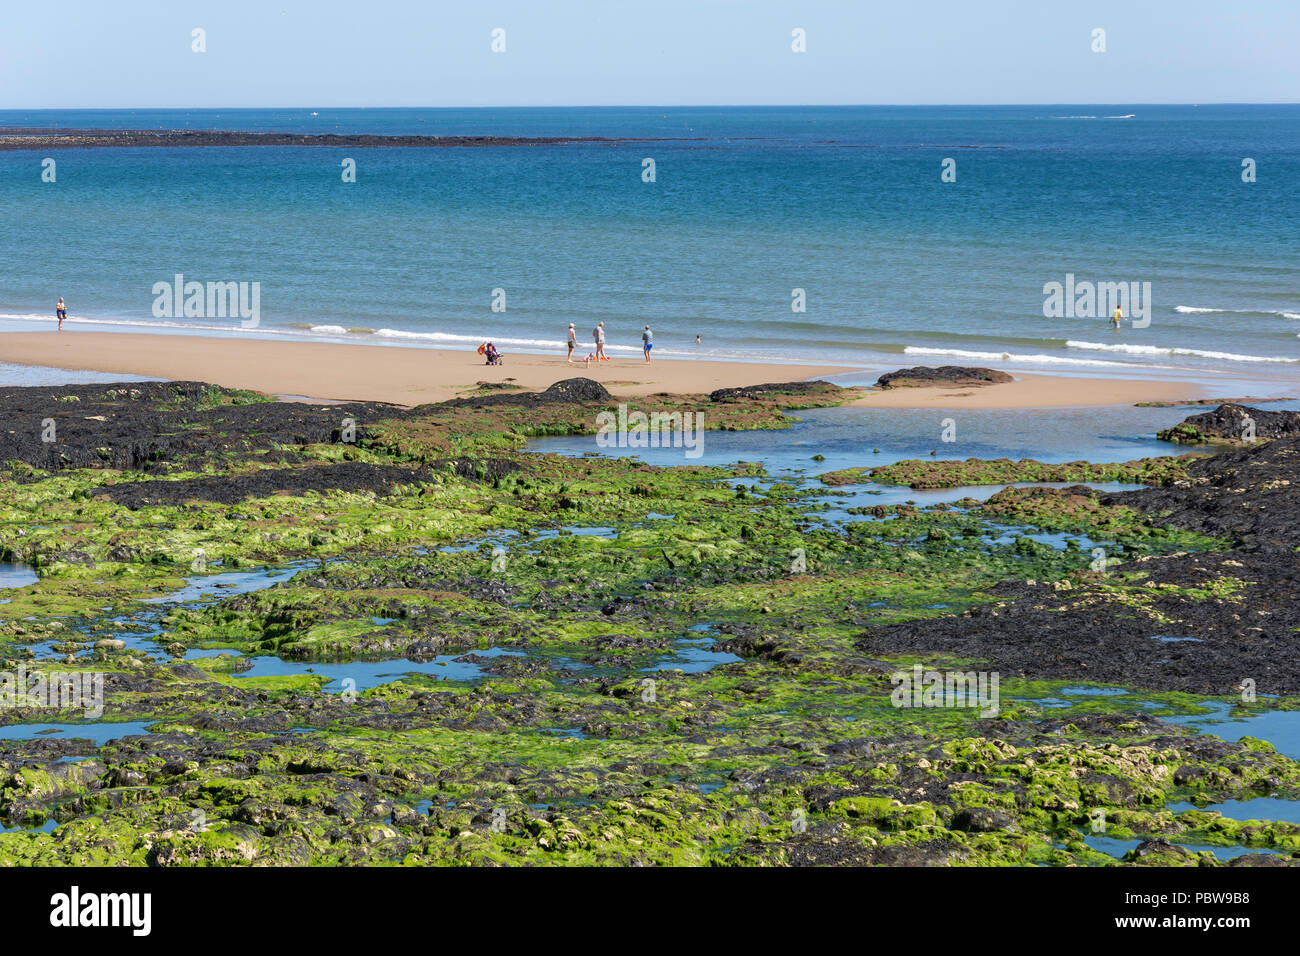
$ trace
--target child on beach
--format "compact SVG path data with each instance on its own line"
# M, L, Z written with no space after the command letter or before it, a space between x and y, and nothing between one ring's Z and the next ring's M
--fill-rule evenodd
M568 327L568 332L567 343L568 353L567 364L573 364L573 359L572 357L576 347L576 332L574 324L570 323Z
M56 314L58 322L57 331L61 331L63 322L66 318L66 310L64 300L61 296L58 300L56 307Z
M651 362L650 354L653 347L652 338L652 331L648 324L644 326L644 330L642 335L644 356L647 364Z

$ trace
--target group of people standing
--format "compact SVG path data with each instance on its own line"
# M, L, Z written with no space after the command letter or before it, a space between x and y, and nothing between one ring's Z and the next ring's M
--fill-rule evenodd
M593 361L610 361L605 352L605 337L604 322L600 321L592 331L595 351L589 354L584 361L588 364ZM642 335L642 346L646 364L650 362L653 345L653 333L648 323L644 328ZM577 346L577 335L575 325L570 322L567 335L568 364L573 364L573 356Z

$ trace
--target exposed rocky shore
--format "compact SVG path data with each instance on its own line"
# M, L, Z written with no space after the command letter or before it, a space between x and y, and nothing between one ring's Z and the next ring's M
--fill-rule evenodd
M537 393L505 390L407 410L373 403L291 404L193 381L0 390L0 554L38 577L6 589L0 605L0 653L4 672L102 674L104 715L91 720L76 707L0 710L0 863L54 865L602 864L607 865L1297 865L1300 825L1276 820L1236 821L1208 808L1218 801L1300 797L1300 763L1253 736L1229 743L1173 721L1218 705L1245 719L1286 716L1300 704L1297 436L1216 456L1103 464L973 460L840 469L824 483L767 481L759 465L655 467L633 459L536 454L523 446L536 435L590 435L613 400L597 382L574 378ZM631 403L662 411L703 411L710 428L785 428L789 410L839 403L852 394L823 383L779 383ZM1151 489L1112 495L1086 488L1008 487L987 499L855 506L833 517L837 496L871 478L936 490L973 480L1143 480ZM900 706L893 688L914 667L1001 674L998 707ZM1130 848L1113 855L1095 843L1099 834ZM52 735L24 725L73 722Z

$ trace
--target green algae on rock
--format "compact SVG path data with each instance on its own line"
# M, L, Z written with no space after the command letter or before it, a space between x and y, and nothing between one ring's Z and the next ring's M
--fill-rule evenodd
M38 734L32 713L0 710L0 863L48 865L800 865L1063 865L1222 864L1199 846L1260 848L1289 862L1300 847L1295 824L1238 820L1168 805L1300 793L1300 765L1261 740L1222 741L1167 721L1232 688L1190 686L1158 660L1200 654L1209 672L1244 676L1219 656L1244 646L1274 711L1298 705L1274 630L1290 626L1295 589L1273 558L1233 551L1233 541L1134 500L1070 489L1013 489L961 507L895 507L823 521L826 488L767 481L757 465L657 467L627 458L567 458L522 450L532 435L594 433L600 395L571 389L579 401L538 401L514 390L416 410L346 406L360 416L349 434L336 406L288 409L200 385L118 393L118 385L43 391L14 399L30 414L79 407L142 426L156 407L159 424L129 452L102 429L68 443L65 458L11 462L0 488L0 547L39 574L0 603L0 652L9 667L103 673L104 713L95 725L73 710L38 715L57 730ZM1142 481L1184 495L1182 459L1151 459L1117 466L921 462L891 466L880 481ZM711 427L784 428L783 410L840 402L839 390L814 382L665 398L660 408L705 409ZM890 675L913 666L1003 671L998 716L961 708L897 708ZM1066 693L1081 681L1107 681L1106 653L1121 678L1146 690L1091 696ZM1104 540L1110 559L1098 571L1092 550L1042 541L1045 531ZM1123 861L1088 844L1096 835L1150 846ZM1082 634L1112 634L1118 643L1070 658ZM364 663L379 678L349 687L345 676ZM1160 644L1157 634L1197 637L1202 643Z

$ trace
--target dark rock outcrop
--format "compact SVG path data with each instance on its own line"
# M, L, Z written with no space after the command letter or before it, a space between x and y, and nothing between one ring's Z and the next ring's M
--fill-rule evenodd
M1228 539L1234 546L1300 548L1300 437L1280 438L1244 449L1228 450L1188 465L1189 481L1180 481L1166 487L1100 496L1101 503L1122 505L1161 516L1164 521L1186 530Z
M293 447L315 444L365 444L381 420L443 419L449 409L506 406L536 408L562 403L608 405L612 397L600 383L582 377L559 381L542 392L515 392L479 396L409 409L378 402L307 403L259 400L253 393L234 391L200 382L127 382L90 385L0 388L0 418L9 424L0 430L0 462L19 463L38 469L111 468L158 474L229 454L264 451L266 462L293 460ZM342 465L304 470L299 476L277 470L275 478L252 476L232 482L226 479L196 480L180 484L173 490L140 488L105 491L121 503L136 507L148 499L155 503L176 501L176 494L218 501L229 501L229 493L216 485L246 486L234 497L318 488L385 490L404 478L401 470ZM464 477L492 480L511 470L500 463L462 460L435 462ZM301 484L323 478L325 484Z
M421 408L442 407L459 407L478 408L508 406L534 408L560 403L577 404L601 404L611 402L611 395L603 385L589 378L577 377L558 381L542 392L511 392L454 399L441 403L437 406L421 406Z
M954 366L926 367L922 366L902 369L882 375L875 384L881 388L952 386L980 386L1015 381L1009 373L987 368Z
M833 386L823 380L780 383L771 383L749 386L718 389L710 393L709 397L712 402L725 402L763 399L779 395L802 395L820 392Z
M249 400L255 396L198 382L129 382L89 385L0 388L0 416L8 425L0 429L0 462L19 462L41 469L98 467L159 472L186 460L211 458L224 452L267 451L267 460L277 460L285 446L338 442L345 436L358 441L367 437L365 424L401 414L402 410L384 403L362 402L319 404Z
M973 607L965 615L874 627L860 635L857 650L872 656L937 652L985 662L1003 674L1039 679L1075 679L1205 694L1239 694L1241 679L1255 680L1260 693L1300 694L1300 660L1295 653L1295 635L1300 629L1300 569L1293 557L1300 546L1300 437L1279 439L1192 462L1188 480L1157 488L1099 496L1100 504L1132 507L1179 528L1225 539L1237 550L1150 557L1121 567L1141 574L1141 611L1108 599L1091 581L1008 581L993 589L1000 603ZM1066 489L1061 493L1082 496L1082 489Z
M1212 411L1191 416L1172 428L1159 431L1156 436L1162 440L1185 445L1195 445L1211 443L1246 444L1278 438L1300 435L1300 411L1269 411L1232 403L1221 405Z

